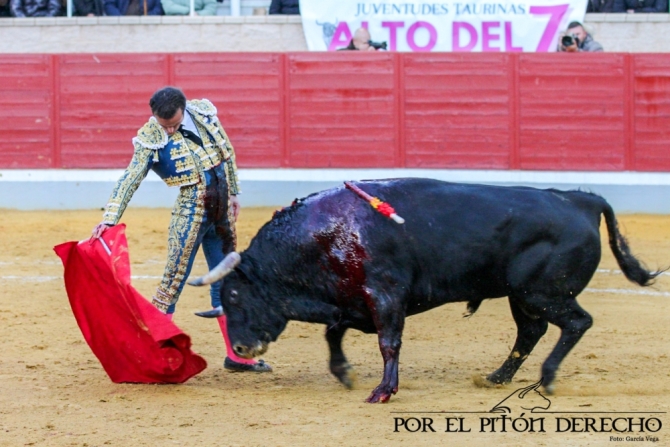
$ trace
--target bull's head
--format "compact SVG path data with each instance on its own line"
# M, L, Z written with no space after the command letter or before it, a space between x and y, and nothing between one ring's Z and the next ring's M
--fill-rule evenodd
M199 313L203 317L215 317L221 315L224 311L227 318L228 333L232 347L238 356L245 358L251 358L262 354L267 351L269 343L276 340L286 326L288 319L281 314L280 303L273 303L260 285L255 285L252 279L252 274L247 269L238 253L232 252L217 266L205 275L187 282L191 285L198 286L206 285L221 280L225 277L221 289L221 300L223 309Z

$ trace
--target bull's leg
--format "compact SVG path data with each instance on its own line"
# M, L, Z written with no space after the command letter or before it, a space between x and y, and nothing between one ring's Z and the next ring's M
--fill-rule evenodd
M565 357L581 338L586 331L592 326L593 320L591 316L583 309L579 305L573 297L560 302L561 305L547 306L545 316L548 321L561 329L561 335L557 344L543 364L542 369L543 386L548 393L553 393L554 389L553 383L555 378L557 369Z
M384 362L384 372L382 382L375 388L367 399L367 403L385 403L390 399L391 395L397 393L398 389L398 373L399 355L405 314L403 310L390 305L388 309L375 309L376 315L373 315L374 320L377 327L379 346Z
M327 328L325 334L330 350L330 371L343 385L349 389L353 388L355 380L355 374L352 367L348 362L343 352L341 344L344 335L347 329L346 327L341 327L338 323L332 326Z
M487 376L488 381L498 384L509 383L535 346L540 339L546 332L548 325L547 321L541 318L528 316L515 301L515 297L510 297L509 301L513 317L517 326L517 339L510 355L499 369Z

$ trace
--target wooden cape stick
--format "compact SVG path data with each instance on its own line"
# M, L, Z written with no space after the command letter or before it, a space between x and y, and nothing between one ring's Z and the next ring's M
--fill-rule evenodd
M403 218L396 214L394 209L388 204L382 201L376 197L371 196L361 189L349 181L344 182L346 188L351 190L357 194L360 197L367 201L372 207L383 215L391 219L399 224L403 224L405 221Z

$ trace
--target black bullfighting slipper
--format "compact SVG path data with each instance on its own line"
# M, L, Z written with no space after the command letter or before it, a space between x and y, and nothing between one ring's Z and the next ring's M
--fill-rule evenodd
M253 364L246 364L237 362L232 360L228 357L226 357L223 364L224 368L232 372L272 372L272 367L261 359L257 362Z

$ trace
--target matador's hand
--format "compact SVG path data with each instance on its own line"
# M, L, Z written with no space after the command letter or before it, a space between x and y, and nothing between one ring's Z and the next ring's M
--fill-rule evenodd
M230 198L230 206L232 207L232 211L235 221L237 221L240 210L240 205L238 197L235 195L231 195Z
M93 229L91 238L94 239L98 239L107 229L111 227L112 226L104 223L100 223Z

